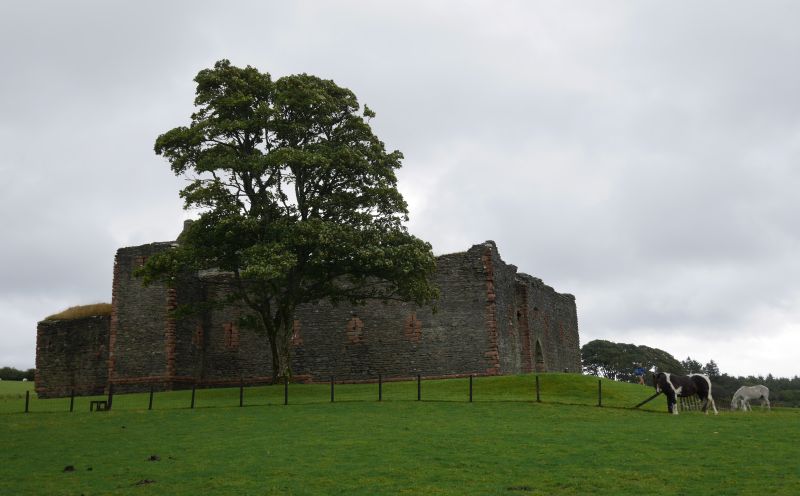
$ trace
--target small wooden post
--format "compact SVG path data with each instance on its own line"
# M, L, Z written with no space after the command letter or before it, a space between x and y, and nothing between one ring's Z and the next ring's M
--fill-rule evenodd
M334 376L331 376L330 381L330 400L333 404L334 400Z
M598 379L598 407L602 407L602 380L600 379Z
M73 412L74 408L74 400L75 394L74 387L71 391L70 402L70 407L69 411L72 412Z
M240 380L239 402L239 406L242 407L243 407L243 397L244 387L243 380Z
M474 375L470 374L469 379L469 401L470 403L473 402L473 376Z
M284 405L288 405L288 376L284 376Z
M29 413L29 407L30 391L26 391L25 408L25 413Z
M148 410L152 410L153 402L154 390L154 386L155 385L151 384L149 395L149 397Z
M539 376L537 375L535 376L536 394L536 400L537 402L541 402L540 397L540 389Z
M417 401L421 401L421 376L419 373L417 376L418 389L417 387Z
M113 395L113 383L109 383L109 389L107 401L106 410L110 410L112 409Z
M378 401L382 401L382 376L380 373L378 379L379 379L378 383L379 387L379 394Z
M194 409L195 405L195 400L196 384L193 384L191 398L191 403L190 408L193 409Z

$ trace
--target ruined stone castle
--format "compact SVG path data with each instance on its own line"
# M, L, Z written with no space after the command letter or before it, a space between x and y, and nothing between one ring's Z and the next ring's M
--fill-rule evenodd
M362 306L321 302L298 308L291 343L292 368L295 380L326 381L332 376L341 381L374 381L378 377L443 377L526 373L534 371L580 371L579 332L574 296L561 294L534 277L522 273L502 260L494 242L488 241L463 252L438 256L435 281L441 292L436 311L411 304L375 302ZM140 391L154 387L158 389L268 383L271 375L271 358L266 338L236 324L243 309L236 306L213 309L177 319L171 311L185 303L211 301L226 288L221 274L196 274L180 280L173 289L156 283L146 287L132 273L152 255L175 245L172 241L118 249L114 262L111 315L71 320L41 321L37 328L36 390L40 397L55 397L76 394L103 394L113 383L114 391Z

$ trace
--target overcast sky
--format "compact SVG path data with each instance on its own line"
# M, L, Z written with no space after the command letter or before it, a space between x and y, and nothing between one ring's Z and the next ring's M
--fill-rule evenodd
M34 367L36 322L69 306L110 300L113 258L118 247L175 239L186 217L177 193L183 183L152 150L156 136L190 120L196 72L223 58L278 76L304 72L336 81L377 112L372 126L388 147L405 153L399 187L410 204L410 232L432 243L436 254L460 251L491 238L497 242L503 260L577 298L581 344L597 338L662 348L680 359L713 360L729 375L800 375L800 193L800 28L800 2L593 1L197 2L139 1L3 1L0 11L0 366Z

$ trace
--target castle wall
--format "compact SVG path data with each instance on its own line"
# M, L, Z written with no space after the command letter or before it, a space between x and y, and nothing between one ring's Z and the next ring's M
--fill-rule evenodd
M206 289L202 282L194 275L187 274L182 276L172 292L174 299L174 309L178 311L172 322L174 326L174 331L172 335L165 335L169 341L164 343L168 354L171 349L174 357L173 363L168 360L166 374L174 383L192 383L202 379L203 371L205 366L204 355L204 343L207 331L204 313L186 312L187 307L206 300Z
M247 311L241 306L231 305L224 308L210 309L204 316L203 366L199 377L203 383L212 384L238 383L242 378L250 382L258 382L271 380L271 354L265 336L249 328L240 326L239 319ZM226 297L229 293L229 282L224 275L216 275L202 278L208 301L215 301Z
M540 343L544 361L543 366L546 371L566 371L579 373L581 371L577 314L574 296L567 294L560 294L539 279L523 274L519 274L519 283L522 287L518 289L517 294L524 294L527 298L520 303L525 307L531 353L535 354L536 343ZM537 361L534 355L532 362ZM532 368L537 369L534 362Z
M109 344L108 377L118 391L141 390L148 388L150 383L157 380L168 382L174 380L175 362L175 340L176 320L168 316L168 312L177 306L177 291L168 289L163 283L155 283L145 287L140 278L134 276L134 271L145 263L148 257L170 248L171 243L155 243L134 247L118 249L115 259L112 292L112 312Z
M504 263L493 241L472 246L469 251L439 256L434 281L441 291L436 310L402 302L333 305L327 300L297 308L291 345L293 374L299 380L326 381L332 376L341 381L375 380L379 374L390 377L517 374L534 371L580 371L578 324L574 296L558 293L538 279L518 272L516 266ZM152 255L170 248L174 243L156 243L118 250L115 260L111 318L107 326L107 365L103 375L103 353L85 367L65 356L88 356L91 339L102 340L99 328L81 333L41 328L38 334L55 336L51 342L73 341L78 353L55 352L46 347L37 351L37 365L40 369L42 391L64 391L65 384L86 384L86 391L98 391L98 384L112 383L117 392L188 387L192 384L217 385L271 381L271 353L265 336L241 325L240 318L247 310L242 305L210 306L190 314L173 313L180 306L220 300L228 294L230 281L225 274L214 271L182 276L171 289L161 283L144 287L134 273Z
M487 315L487 326L496 333L496 343L495 350L497 354L495 370L486 372L496 374L514 374L521 373L521 349L519 325L515 316L517 310L516 297L516 285L517 269L514 265L506 264L501 258L493 242L488 242L482 245L484 266L487 273L487 285L491 287L487 300L491 308Z
M334 308L328 301L304 306L297 311L299 337L303 344L294 347L296 372L316 380L324 380L331 376L344 380L373 380L380 374L387 376L442 376L475 373L484 374L496 365L486 354L491 348L491 339L487 332L485 307L487 302L486 278L481 256L481 247L467 252L438 257L435 281L442 293L435 312L430 308L419 308L412 304L371 302L362 306L340 305Z
M108 341L110 325L110 316L95 316L76 319L39 322L37 328L36 363L36 392L40 398L47 398L69 396L72 390L78 395L87 395L102 394L107 382Z
M401 302L370 302L364 305L334 304L324 301L300 306L296 312L291 350L293 374L298 379L324 381L333 376L340 380L375 380L379 374L386 376L412 376L416 374L441 376L474 373L479 374L496 373L496 360L486 355L492 346L486 325L487 286L482 247L477 247L469 252L447 255L438 258L436 280L441 292L436 311ZM207 328L205 345L203 382L222 383L243 377L250 381L271 381L271 357L266 338L250 329L237 326L238 317L245 311L240 307L231 306L211 311L206 318ZM210 299L224 296L226 289L223 277L206 278L206 290Z
M517 267L503 262L493 241L471 247L467 252L444 255L437 258L437 270L434 280L442 292L435 311L406 303L369 302L365 305L332 304L326 300L297 308L292 343L292 369L296 378L324 382L332 376L339 380L373 380L378 376L430 376L514 374L533 371L532 350L537 339L544 355L543 371L580 370L575 304L572 295L560 295L539 280L517 272ZM206 318L204 369L201 380L210 384L239 380L270 381L271 357L265 336L237 326L238 317L245 311L239 306L212 310ZM227 288L224 277L207 278L206 289L209 298L220 298ZM564 346L573 347L572 351L563 351Z

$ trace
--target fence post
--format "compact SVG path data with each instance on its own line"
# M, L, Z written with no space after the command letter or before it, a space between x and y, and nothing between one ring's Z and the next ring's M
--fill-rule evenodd
M191 404L190 408L193 409L194 409L195 405L195 398L196 384L193 384L191 398Z
M74 406L74 398L75 394L74 387L71 391L70 402L70 407L69 411L72 412L73 412Z
M148 410L152 410L153 402L154 390L154 386L155 385L151 384L149 395L149 397Z
M284 405L288 405L288 376L284 376Z
M418 389L417 387L417 401L421 401L421 376L419 373L417 376Z
M378 383L379 387L379 396L378 401L382 401L382 376L383 375L379 374L379 379Z
M111 410L112 409L113 395L113 383L109 383L109 389L106 408L107 410Z
M243 380L240 380L239 402L239 406L242 407L243 407L243 395L244 387Z
M26 391L25 408L25 413L29 413L29 404L30 390Z
M537 375L535 376L536 394L536 400L537 402L541 402L540 397L540 389L539 376Z
M474 375L470 374L469 379L469 401L470 403L473 402L473 376Z
M331 400L330 400L333 404L334 400L334 376L331 376L330 381L330 396Z
M602 383L600 379L598 379L598 407L602 407Z

